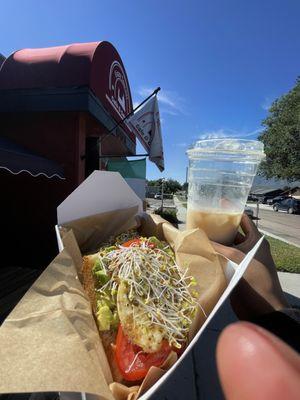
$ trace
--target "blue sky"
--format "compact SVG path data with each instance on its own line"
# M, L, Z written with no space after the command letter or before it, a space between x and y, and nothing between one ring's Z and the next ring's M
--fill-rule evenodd
M188 146L202 136L209 135L234 136L256 138L261 126L261 121L267 114L267 108L273 100L291 88L300 72L300 0L180 0L125 1L79 0L53 0L49 1L33 0L0 0L0 52L6 56L17 49L28 47L42 47L87 41L108 40L118 49L127 70L134 102L140 102L151 89L161 85L160 106L164 142L166 170L161 174L154 164L147 163L147 178L171 177L184 182L187 162L185 151ZM137 151L144 152L139 146Z

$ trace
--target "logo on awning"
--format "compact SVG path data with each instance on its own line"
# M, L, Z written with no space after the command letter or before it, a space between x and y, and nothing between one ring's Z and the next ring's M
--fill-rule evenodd
M109 75L108 95L106 93L106 98L118 114L122 119L130 113L131 109L129 87L125 73L122 67L119 62L115 60L111 65Z

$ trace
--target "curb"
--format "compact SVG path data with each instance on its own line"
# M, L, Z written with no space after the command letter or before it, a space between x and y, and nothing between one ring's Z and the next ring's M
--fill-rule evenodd
M298 248L300 248L300 245L294 243L288 240L284 239L283 238L271 233L266 231L259 228L259 231L265 235L267 235L273 238L284 242L290 245L292 245Z

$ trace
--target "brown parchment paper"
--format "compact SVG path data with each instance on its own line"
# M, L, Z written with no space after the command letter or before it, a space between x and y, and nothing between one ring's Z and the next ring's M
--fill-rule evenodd
M80 282L81 254L92 252L99 247L100 243L109 237L133 227L136 223L137 208L133 207L129 209L119 210L71 222L64 226L62 238L65 248L52 262L25 295L0 328L0 393L39 392L50 391L94 393L100 399L114 399L109 387L112 382L111 373L92 313L91 307ZM205 234L198 229L181 232L158 216L141 215L139 219L140 233L147 236L154 235L169 242L175 252L177 261L183 268L188 268L197 281L200 294L199 300L204 311L208 315L227 285L226 280L219 257L214 251ZM133 399L142 394L158 379L164 374L164 369L152 367L141 386L133 390L122 386L123 398ZM191 330L190 337L193 337L205 319L204 313L200 310ZM169 367L176 361L176 357L169 362Z
M83 255L94 251L98 251L100 244L112 235L117 235L135 226L136 224L135 216L138 211L138 206L134 206L134 207L102 213L72 221L64 224L64 229L68 231L72 229L79 247Z
M103 361L105 357L91 313L90 304L84 294L72 259L65 249L55 259L32 286L2 325L0 329L0 393L67 391L79 392L84 391L101 394L101 399L113 399L112 395L107 386L106 381L110 379L109 368L103 368Z

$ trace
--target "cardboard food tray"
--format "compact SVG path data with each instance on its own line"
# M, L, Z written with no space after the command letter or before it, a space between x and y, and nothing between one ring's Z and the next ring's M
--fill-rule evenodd
M8 317L0 329L0 393L43 392L53 391L82 393L83 398L114 399L108 385L112 380L110 370L97 330L89 302L80 283L81 253L92 252L108 236L127 230L136 224L135 216L142 211L142 203L118 173L96 171L79 186L58 208L58 224L64 227L61 231L57 225L56 230L60 253L44 272ZM199 230L187 231L178 238L178 231L169 224L159 218L153 219L145 217L141 229L164 236L175 249L179 262L188 256L190 266L196 274L203 268L202 282L206 280L203 300L213 299L208 307L210 312L207 319L203 319L191 337L191 341L182 356L165 372L160 369L150 373L139 391L140 399L148 399L171 374L178 365L183 361L239 280L242 276L258 248L261 241L248 253L242 263L238 266L231 262L218 262L218 257L213 251L204 233ZM134 393L131 397L125 392L123 398L134 398ZM194 245L203 241L203 248Z

